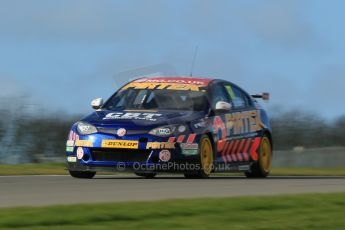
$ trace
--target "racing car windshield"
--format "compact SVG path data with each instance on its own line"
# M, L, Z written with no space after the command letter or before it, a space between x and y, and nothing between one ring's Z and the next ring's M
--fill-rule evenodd
M118 91L114 96L107 101L103 108L109 110L134 110L138 109L151 110L170 110L193 111L206 111L208 107L208 101L205 92L198 91L176 90L140 89L128 89Z

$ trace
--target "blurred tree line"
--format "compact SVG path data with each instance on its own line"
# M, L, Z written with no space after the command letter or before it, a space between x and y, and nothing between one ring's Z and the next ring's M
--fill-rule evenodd
M0 110L0 163L13 163L34 162L63 160L65 149L65 144L71 125L81 117L77 116L72 116L61 113L57 113L54 115L46 115L38 118L36 112L35 115L25 114L25 112L20 113ZM345 116L340 117L332 121L327 121L312 113L297 110L286 112L278 113L271 117L271 122L273 131L274 147L277 150L284 150L291 149L297 146L302 146L305 148L315 148L333 146L345 146Z
M44 161L59 161L63 160L66 144L67 137L71 126L77 120L81 117L67 115L62 113L58 113L55 115L49 115L39 116L28 113L24 111L18 111L0 110L0 163L9 163L11 164L32 162L36 163Z
M285 112L274 115L271 119L271 123L273 131L274 147L277 150L284 150L293 148L299 146L306 148L316 148L334 146L345 146L345 134L344 130L345 126L345 116L338 117L338 118L331 121L328 121L315 114L299 110L292 110L294 111Z

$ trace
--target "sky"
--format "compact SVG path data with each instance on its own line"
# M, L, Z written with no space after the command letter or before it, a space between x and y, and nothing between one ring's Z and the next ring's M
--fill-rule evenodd
M172 1L142 0L111 1L107 0L0 0L0 100L24 101L37 112L62 112L76 114L91 112L90 101L94 98L100 97L107 98L128 80L140 75L160 72L167 75L190 75L195 48L198 47L193 76L220 78L234 82L251 93L271 92L271 100L266 106L271 113L282 110L301 109L329 118L333 118L345 114L345 108L342 97L345 86L345 31L343 23L345 22L345 0L284 0L239 1L229 0L176 0Z

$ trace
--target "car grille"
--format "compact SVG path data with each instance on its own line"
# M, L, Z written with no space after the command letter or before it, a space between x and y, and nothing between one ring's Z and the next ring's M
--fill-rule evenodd
M101 161L122 162L134 162L145 163L147 160L151 152L151 150L146 150L134 149L136 150L128 149L91 149L91 154L94 161Z
M112 134L114 135L117 134L117 129L110 128L98 127L97 128L97 129L99 133ZM127 130L126 133L126 135L135 135L146 134L149 132L146 130Z

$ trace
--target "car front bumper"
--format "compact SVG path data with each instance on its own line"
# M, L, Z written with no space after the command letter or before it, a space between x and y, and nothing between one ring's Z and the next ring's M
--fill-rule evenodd
M150 135L123 139L116 139L108 135L104 135L94 134L96 135L80 136L74 140L67 140L66 157L68 170L73 171L123 171L127 170L142 171L146 170L163 171L174 171L179 167L175 164L188 163L195 163L199 162L197 138L194 138L194 143L178 142L178 138L160 138L149 136Z

